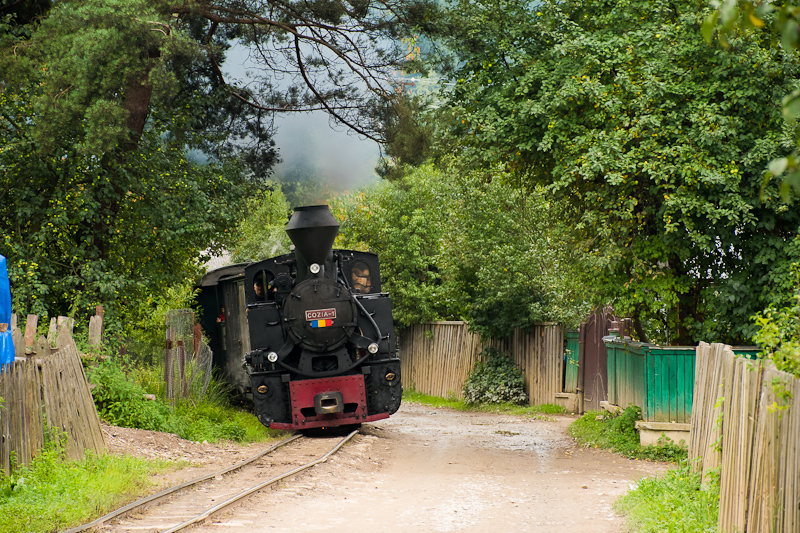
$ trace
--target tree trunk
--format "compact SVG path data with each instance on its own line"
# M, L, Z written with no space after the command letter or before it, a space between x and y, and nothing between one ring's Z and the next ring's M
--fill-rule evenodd
M140 79L132 81L125 91L125 98L123 106L129 113L126 123L130 135L129 140L123 147L126 151L132 151L136 149L141 138L148 115L150 102L152 95L153 87L148 81L150 68Z

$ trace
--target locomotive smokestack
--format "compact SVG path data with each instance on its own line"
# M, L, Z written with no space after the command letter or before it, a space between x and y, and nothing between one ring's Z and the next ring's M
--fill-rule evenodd
M286 227L286 232L295 246L297 255L307 266L313 263L323 265L331 252L333 243L338 232L339 224L327 205L296 207L294 213Z

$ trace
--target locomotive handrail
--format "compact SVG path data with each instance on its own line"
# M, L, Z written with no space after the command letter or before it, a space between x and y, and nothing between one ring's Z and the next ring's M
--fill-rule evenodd
M372 316L365 308L361 303L359 299L354 296L353 298L359 308L364 314L370 322L374 328L377 334L377 340L379 343L382 338L382 335L379 327L375 321Z

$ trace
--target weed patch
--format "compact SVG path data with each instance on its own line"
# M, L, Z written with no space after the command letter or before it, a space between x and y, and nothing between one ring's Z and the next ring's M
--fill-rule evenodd
M589 411L569 426L568 433L583 446L605 449L630 458L662 461L677 462L686 458L687 454L685 449L677 445L669 443L658 446L640 446L638 433L635 427L635 422L640 419L640 411L638 407L631 406L617 414L605 412Z
M683 461L678 468L667 471L663 477L642 479L635 488L619 498L615 503L615 510L627 516L625 530L634 533L657 533L700 532L716 533L719 507L719 482L718 475L709 480L708 490L702 490L700 474L692 472L687 462Z

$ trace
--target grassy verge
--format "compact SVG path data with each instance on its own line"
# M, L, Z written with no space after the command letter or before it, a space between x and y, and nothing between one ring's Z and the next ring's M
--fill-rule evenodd
M62 445L49 443L35 458L30 466L17 468L9 477L0 473L0 531L17 533L54 532L87 522L111 510L146 494L151 486L150 476L164 471L183 467L187 463L146 460L128 456L88 456L82 461L68 461L64 459ZM122 418L111 422L138 422L139 427L170 432L188 440L213 442L224 439L239 442L260 442L285 435L285 433L265 428L253 414L213 401L205 401L195 405L186 402L171 410L159 401L137 401L125 406L118 405L106 412Z
M619 498L615 504L615 510L626 516L625 530L634 533L678 532L716 532L719 503L719 480L711 479L707 490L701 490L700 474L692 472L687 463L687 451L671 442L658 446L641 446L634 423L639 417L640 411L633 406L616 415L604 412L589 412L569 426L568 431L580 444L605 449L631 458L674 462L679 463L678 467L670 470L660 477L640 480L635 488Z
M678 468L667 471L663 477L652 479L642 479L635 488L619 498L615 503L615 510L626 516L625 531L640 533L657 533L701 532L716 533L719 507L719 486L718 479L709 480L708 490L701 490L700 474L692 472L685 461Z
M56 532L87 522L147 493L151 486L151 476L169 469L182 468L186 463L148 460L127 456L88 456L81 461L68 461L64 458L63 443L56 439L51 439L29 466L16 468L11 475L0 474L0 531L12 533ZM252 413L230 405L224 385L213 382L201 401L185 400L173 407L160 399L148 400L145 394L154 394L157 398L164 397L150 383L160 384L151 377L159 372L158 368L132 369L113 361L93 366L88 372L94 387L92 393L101 418L114 425L169 432L188 440L213 442L227 440L243 443L264 441L284 436L285 432L266 429Z
M29 466L16 469L10 477L0 473L0 531L11 533L36 533L60 531L86 522L146 493L151 484L150 476L181 465L177 463L140 459L127 456L88 456L81 461L68 461L64 459L63 447L50 444L38 454Z
M613 414L606 412L589 411L569 426L568 432L580 444L584 446L605 449L629 458L673 462L678 462L687 458L687 450L670 442L659 446L641 446L635 424L639 418L640 410L636 407L629 407L618 414Z
M403 400L433 407L448 408L463 411L494 412L499 413L539 417L550 414L565 414L566 412L562 407L552 404L546 404L535 406L522 406L508 403L492 404L468 404L461 400L449 399L426 395L413 390L405 389L403 393Z

